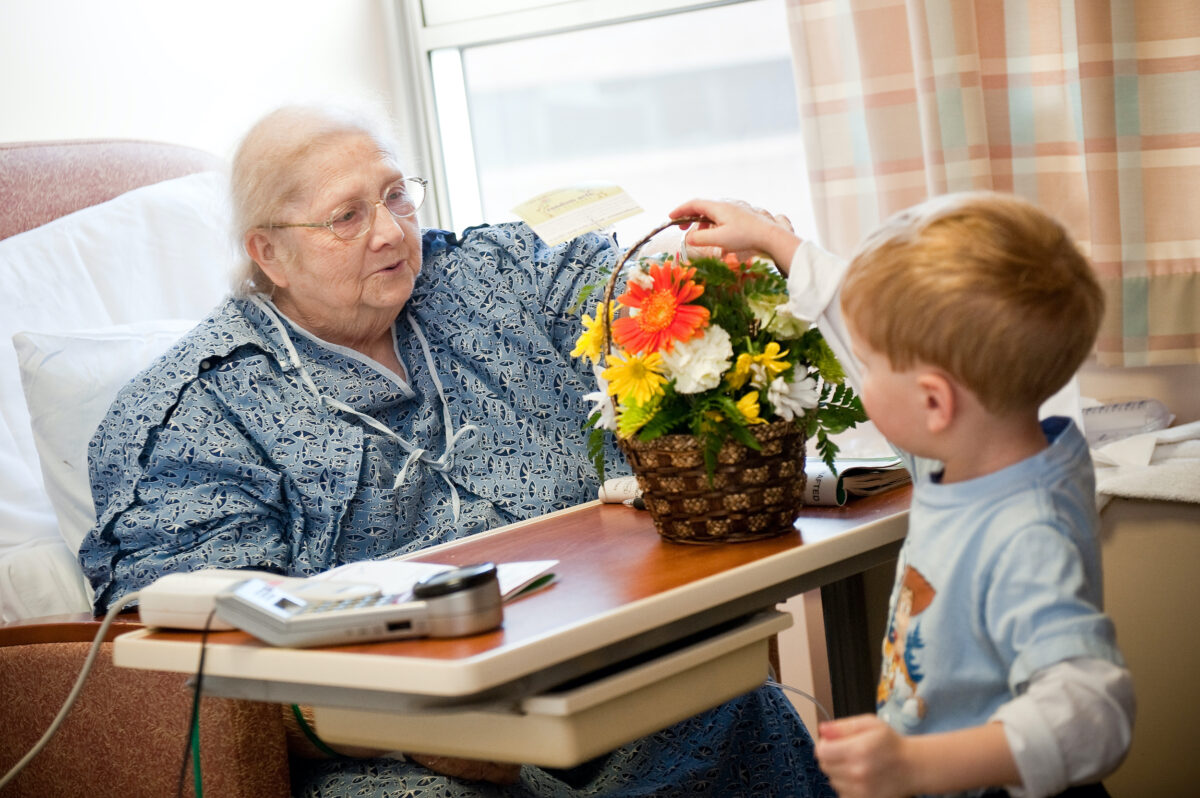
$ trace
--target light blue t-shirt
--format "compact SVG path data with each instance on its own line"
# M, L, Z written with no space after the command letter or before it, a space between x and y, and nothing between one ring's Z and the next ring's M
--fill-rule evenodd
M878 715L902 734L945 732L985 723L1000 706L1012 699L1034 673L1070 658L1098 658L1123 666L1111 620L1103 613L1102 582L1093 468L1084 438L1070 419L1052 417L1041 424L1050 445L1037 455L987 476L949 484L940 483L940 463L907 457L915 481L908 536L901 550L890 606L877 699Z

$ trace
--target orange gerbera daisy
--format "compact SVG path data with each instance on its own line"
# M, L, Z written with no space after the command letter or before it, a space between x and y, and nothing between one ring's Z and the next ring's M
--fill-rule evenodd
M650 265L649 274L653 284L648 289L631 281L628 291L617 299L620 304L640 311L637 315L617 319L612 326L613 340L630 353L646 353L672 350L676 341L685 342L696 336L708 324L709 310L701 306L688 304L703 294L705 288L691 280L697 270L680 266L673 259Z

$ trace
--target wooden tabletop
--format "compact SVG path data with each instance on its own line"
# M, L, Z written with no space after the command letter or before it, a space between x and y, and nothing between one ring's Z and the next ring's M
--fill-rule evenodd
M506 605L503 626L495 631L464 638L393 641L303 650L274 649L239 631L210 634L207 669L213 673L243 674L249 670L264 674L282 666L322 684L337 670L353 665L366 683L375 680L382 690L397 681L397 672L416 693L424 683L441 694L463 694L526 675L536 664L559 662L589 650L609 646L707 611L718 611L752 594L763 585L782 585L798 575L825 571L866 552L895 545L903 535L903 515L909 505L910 489L902 488L883 495L857 500L841 508L806 508L796 523L797 531L771 539L724 545L685 545L664 541L656 532L648 512L595 502L421 551L413 560L460 565L489 561L558 560L555 583ZM118 664L174 669L176 662L165 655L170 646L145 647L145 643L189 643L194 650L198 633L151 630L137 634L139 655ZM190 659L177 660L180 670L193 666Z

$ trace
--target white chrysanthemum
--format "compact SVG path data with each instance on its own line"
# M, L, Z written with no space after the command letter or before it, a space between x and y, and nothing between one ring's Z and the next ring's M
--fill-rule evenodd
M719 325L709 325L701 335L686 342L675 342L672 352L662 352L662 361L667 377L675 380L675 390L679 393L686 394L699 393L719 386L723 375L730 367L733 355L730 335Z
M759 363L754 363L749 368L749 382L752 387L761 390L767 387L768 377L768 373L765 367Z
M616 432L618 428L615 408L608 392L608 382L602 376L603 368L597 364L593 366L594 375L599 389L584 395L583 399L594 404L588 413L588 417L598 412L599 416L594 426L600 429Z
M747 298L748 304L755 317L764 328L780 340L789 340L801 337L812 324L808 321L795 316L787 310L787 297L783 295L769 295L757 294Z
M790 383L785 382L782 377L774 378L767 391L767 400L774 408L777 415L787 422L803 415L805 411L816 406L819 400L819 391L816 379L810 375Z
M653 289L654 285L653 279L648 272L643 270L639 265L629 270L627 276L627 283L636 285L648 291Z

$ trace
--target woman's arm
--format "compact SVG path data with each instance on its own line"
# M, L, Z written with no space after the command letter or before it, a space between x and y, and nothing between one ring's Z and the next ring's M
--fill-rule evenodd
M84 540L80 550L81 565L96 591L95 610L103 611L122 595L144 587L166 573L190 571L205 567L247 568L287 572L293 560L293 542L299 519L289 506L287 478L247 436L244 425L208 391L194 382L184 389L170 414L150 430L142 448L131 451L112 443L137 438L136 427L149 421L109 415L96 434L109 440L100 442L101 459L91 464L95 494L108 500L96 508L100 522Z

